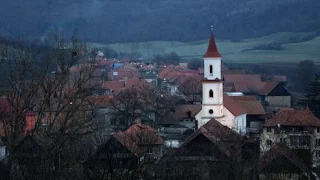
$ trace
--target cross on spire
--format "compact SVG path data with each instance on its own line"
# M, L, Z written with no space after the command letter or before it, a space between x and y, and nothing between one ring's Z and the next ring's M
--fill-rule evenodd
M218 51L215 41L213 34L213 25L209 26L211 27L211 32L212 30L211 34L208 47L207 51L204 56L206 58L212 57L216 57L221 58L221 56Z

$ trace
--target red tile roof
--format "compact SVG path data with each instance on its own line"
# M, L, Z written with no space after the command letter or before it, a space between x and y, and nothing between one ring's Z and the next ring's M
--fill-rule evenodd
M261 76L258 74L224 74L223 77L225 82L231 82L244 83L257 82L261 82Z
M262 86L263 87L265 83L265 82L252 81L248 81L246 82L234 82L234 89L236 92L251 93L258 93Z
M210 38L207 51L203 57L206 58L220 58L221 56L219 52L218 51L215 41L213 34L212 32Z
M257 100L255 96L231 96L231 98L245 110L248 115L264 115L265 113L265 111L261 103Z
M223 75L230 74L244 74L246 73L242 70L223 70L222 73Z
M107 81L103 83L103 88L112 90L113 92L117 92L122 89L127 88L131 88L148 89L152 89L153 87L153 85L148 82L144 79L142 79L138 77L133 77L135 78L131 78L126 80L110 81Z
M131 141L131 138L127 137L128 136L121 131L118 131L114 136L115 139L131 152L136 156L140 156L142 153L140 149L137 145L137 144Z
M125 87L125 82L123 81L107 81L103 83L103 88L111 90L115 92L120 90L121 89Z
M148 89L153 88L153 85L146 81L145 79L139 78L135 77L137 78L132 78L127 80L126 83L126 88L134 88L134 87L142 89L146 89L146 88Z
M304 109L306 110L285 109L280 110L273 118L266 123L265 124L264 126L269 127L277 126L279 124L282 126L303 126L320 127L320 120L316 117L314 115L309 108Z
M124 65L124 66L111 70L113 71L108 72L108 76L109 80L120 80L125 78L140 77L140 72L136 68L129 65Z
M238 116L242 114L245 114L246 112L246 110L239 104L235 101L234 101L232 97L231 97L226 94L224 94L223 99L224 107L230 111L234 116Z
M156 134L157 131L151 127L143 124L142 123L138 123L129 127L126 131L122 132L123 131L118 131L114 136L118 142L119 142L135 155L138 156L142 155L146 150L143 146L144 145L160 145L164 143L164 141L161 137Z

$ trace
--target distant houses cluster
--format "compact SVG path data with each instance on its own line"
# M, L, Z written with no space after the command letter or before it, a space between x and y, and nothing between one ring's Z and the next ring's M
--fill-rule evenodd
M243 178L252 179L260 178L266 179L280 175L298 179L310 172L311 165L317 166L320 162L320 120L307 108L303 110L296 110L291 107L291 93L286 89L287 80L285 76L279 75L272 75L263 81L260 74L248 74L241 70L228 69L222 62L212 35L210 39L208 50L204 57L205 65L197 70L188 69L185 64L175 66L170 64L160 67L156 64L126 59L109 60L98 57L95 63L95 69L90 78L90 84L94 86L89 89L89 95L85 98L90 111L93 115L94 128L87 129L86 134L92 135L94 143L88 143L93 153L82 161L91 171L83 170L84 174L89 177L107 168L132 169L139 166L141 171L149 164L157 164L163 167L169 164L172 169L179 168L176 173L191 177L197 176L201 179L211 179L218 176L222 179L228 179L231 172L235 174L240 173ZM18 138L25 139L25 143L17 145L24 157L37 157L37 153L29 150L39 151L36 147L44 146L48 140L32 133L36 126L46 127L51 116L55 113L56 104L40 113L36 110L31 109L23 114L24 125L23 132ZM19 103L9 101L5 94L0 100L0 160L4 160L7 155L5 143L7 130L2 121L6 119L6 114L11 113ZM71 74L76 74L82 71L84 65L71 67ZM66 95L73 92L75 87L65 87ZM58 68L52 75L57 76L64 71ZM78 116L87 116L88 112L84 111ZM65 103L76 104L77 99Z

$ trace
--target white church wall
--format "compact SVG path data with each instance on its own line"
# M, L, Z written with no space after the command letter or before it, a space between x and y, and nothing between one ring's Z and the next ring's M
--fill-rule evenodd
M208 118L213 118L222 117L223 115L223 105L203 105L202 108L203 113L202 111L202 113L203 117Z
M219 122L224 125L228 127L233 130L235 129L234 122L235 117L227 108L223 107L223 117L218 119Z
M203 104L222 104L223 102L223 92L222 83L207 83L203 82L203 88L202 92L203 96ZM213 92L213 97L209 97L209 91L212 90Z
M221 58L204 58L204 77L208 79L208 80L212 80L217 79L215 78L221 79ZM212 65L212 73L210 73L210 65Z

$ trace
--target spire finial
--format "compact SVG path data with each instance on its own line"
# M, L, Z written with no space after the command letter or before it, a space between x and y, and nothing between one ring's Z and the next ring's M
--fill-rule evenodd
M213 25L209 26L211 27L211 31L213 34Z

